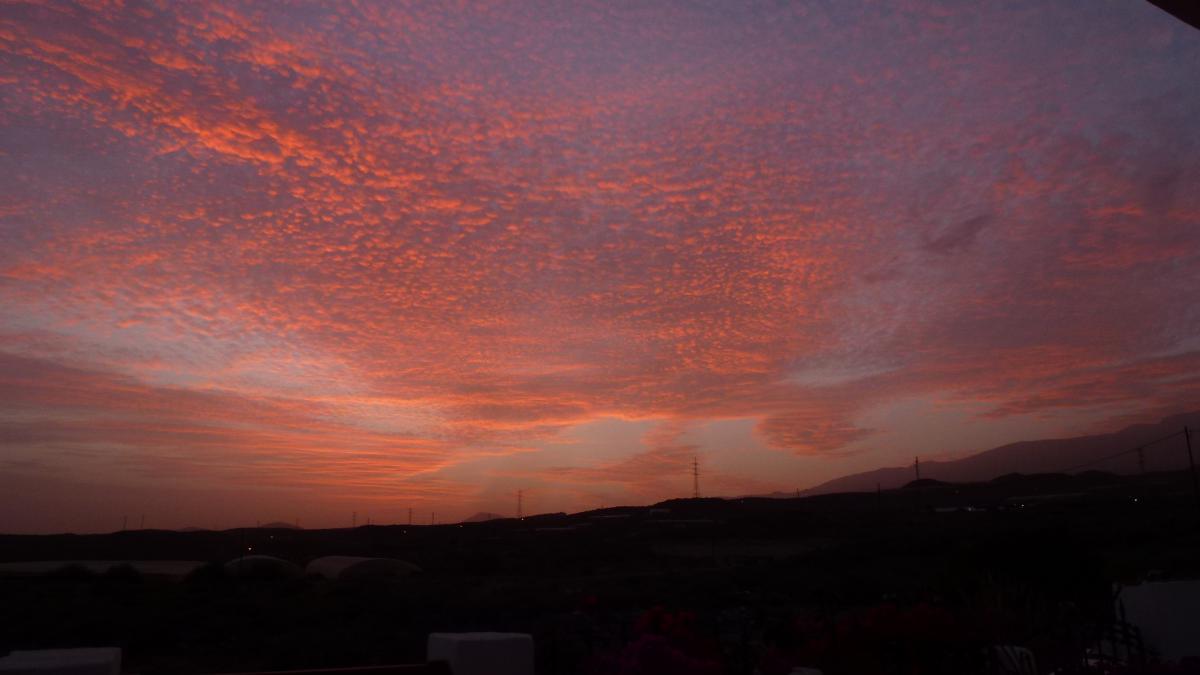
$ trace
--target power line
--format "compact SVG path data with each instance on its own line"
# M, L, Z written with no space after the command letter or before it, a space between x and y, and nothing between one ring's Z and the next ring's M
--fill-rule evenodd
M1179 431L1142 444L1136 447L1131 448L1070 467L1056 471L1055 473L1068 473L1092 466L1123 456L1133 453L1142 451L1147 447L1173 438L1184 434L1184 431Z

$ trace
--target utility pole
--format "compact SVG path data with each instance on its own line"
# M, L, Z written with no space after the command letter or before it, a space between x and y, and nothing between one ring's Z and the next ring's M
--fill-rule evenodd
M920 473L919 456L916 456L914 463L915 474L916 480L920 480Z
M431 517L430 524L434 526L436 519L436 512L431 512Z
M518 489L517 494L517 507L516 509L517 519L522 519L523 515L523 505L522 501L523 497L523 490Z
M694 456L693 463L693 498L700 498L699 483L699 477L698 458Z
M1196 498L1198 508L1200 508L1200 482L1197 477L1196 468L1192 451L1190 436L1190 431L1186 425L1184 429L1185 440L1187 449L1194 493Z

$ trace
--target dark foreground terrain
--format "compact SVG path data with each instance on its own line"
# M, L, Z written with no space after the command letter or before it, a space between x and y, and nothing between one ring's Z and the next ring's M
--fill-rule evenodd
M1124 477L1095 472L1076 475L1008 476L984 483L953 485L927 481L890 491L790 499L680 500L642 507L440 526L371 526L345 530L248 529L219 532L132 531L92 536L0 536L0 560L212 560L180 581L142 575L127 567L100 574L76 568L48 574L0 577L0 649L113 645L125 648L125 671L144 675L204 673L419 662L430 631L500 630L530 632L535 636L539 673L712 673L776 675L805 664L827 673L988 673L983 654L988 645L1022 645L1036 653L1039 672L1197 672L1186 665L1155 665L1153 653L1131 665L1103 665L1104 641L1121 618L1113 610L1113 588L1147 579L1200 578L1200 511L1188 472ZM250 549L303 564L322 555L388 556L415 562L425 572L407 577L337 582L312 577L233 579L219 565Z

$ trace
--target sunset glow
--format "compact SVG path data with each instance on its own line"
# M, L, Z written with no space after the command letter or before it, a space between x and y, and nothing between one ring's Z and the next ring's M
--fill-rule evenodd
M148 527L226 527L278 520L325 527L374 522L449 521L483 511L511 514L520 488L528 511L572 511L691 495L693 457L700 460L704 495L746 495L801 489L848 472L976 451L1014 440L1107 430L1200 405L1200 33L1142 1L729 3L725 2L155 3L91 1L5 3L0 22L0 531L107 531L145 513Z

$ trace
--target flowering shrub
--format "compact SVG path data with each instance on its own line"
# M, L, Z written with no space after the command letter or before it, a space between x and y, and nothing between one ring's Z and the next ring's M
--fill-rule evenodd
M635 638L615 653L601 654L593 663L591 671L597 675L721 675L722 669L719 652L697 629L695 614L685 611L673 612L660 607L656 607L642 614L634 623Z
M764 675L785 675L796 665L822 668L827 673L852 673L863 675L874 673L954 673L979 665L984 642L971 624L945 609L927 604L919 604L909 608L900 608L891 604L883 604L854 612L842 614L832 621L820 622L802 618L793 622L793 631L786 643L767 646L760 660L759 671Z
M616 657L608 661L598 672L615 675L721 675L721 662L692 656L672 644L670 640L662 636L646 634L639 637L624 647Z

